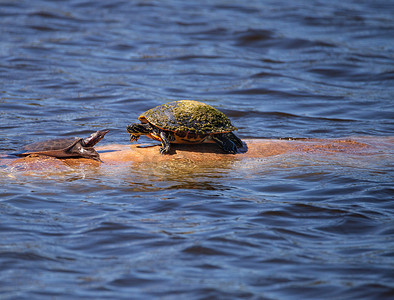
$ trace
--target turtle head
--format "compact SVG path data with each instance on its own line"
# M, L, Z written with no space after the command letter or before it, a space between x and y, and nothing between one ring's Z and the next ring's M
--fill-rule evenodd
M89 137L84 139L83 141L83 145L86 147L92 147L95 145L104 138L104 136L110 131L108 130L100 130L102 131L97 131L94 133L92 133Z
M127 126L127 131L130 135L130 140L135 141L137 141L141 135L146 135L152 132L152 126L151 128L150 124L144 124L134 123L136 124L131 124Z

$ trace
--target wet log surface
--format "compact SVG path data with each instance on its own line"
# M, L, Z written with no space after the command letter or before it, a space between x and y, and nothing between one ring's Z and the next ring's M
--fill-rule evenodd
M301 155L320 155L334 159L342 159L349 155L371 156L371 160L380 153L388 153L393 150L394 138L390 137L379 138L373 137L359 137L358 138L328 139L273 140L269 139L256 139L246 140L246 146L237 154L225 154L214 144L190 145L173 145L172 155L163 155L159 153L159 145L137 144L126 145L114 144L95 147L99 153L103 163L88 159L80 158L59 159L51 157L36 155L20 158L13 158L4 155L0 161L2 166L6 167L8 171L17 172L53 171L64 172L77 168L96 168L101 167L132 164L137 165L143 163L153 163L170 162L175 168L178 163L183 166L185 162L208 167L213 167L237 161L266 158L270 157L290 154Z

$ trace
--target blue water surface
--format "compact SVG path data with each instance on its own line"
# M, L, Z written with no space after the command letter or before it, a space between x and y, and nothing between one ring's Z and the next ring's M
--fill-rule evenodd
M391 299L394 295L393 153L386 148L366 156L351 153L347 156L291 154L216 164L195 164L149 163L124 167L80 168L28 176L0 166L0 299L236 299ZM394 61L394 3L390 1L238 1L226 0L204 1L92 1L88 0L50 1L0 1L0 153L15 152L26 144L49 138L89 135L93 131L105 128L111 130L100 144L130 144L125 125L136 121L141 112L168 101L188 98L203 101L225 112L238 128L237 135L242 138L344 138L366 136L385 143L393 135Z

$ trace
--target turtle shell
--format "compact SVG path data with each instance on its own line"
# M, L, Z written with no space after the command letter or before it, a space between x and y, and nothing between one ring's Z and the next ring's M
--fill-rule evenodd
M23 149L25 150L24 153L26 154L30 153L34 153L48 151L60 150L63 151L71 146L81 139L82 138L74 137L72 138L62 138L43 141L38 142L26 145Z
M19 156L25 156L33 154L37 154L50 156L59 158L74 157L83 156L81 152L83 139L75 137L76 138L62 138L42 141L27 145L23 148L22 152L17 154ZM91 155L87 153L88 157ZM96 151L90 151L94 153ZM94 149L92 148L86 148L89 149Z
M139 119L142 123L149 123L163 130L171 131L176 133L183 132L192 132L199 135L207 135L230 132L238 129L232 125L230 119L223 113L209 105L198 101L190 100L181 100L167 103L153 108L147 111L140 116Z

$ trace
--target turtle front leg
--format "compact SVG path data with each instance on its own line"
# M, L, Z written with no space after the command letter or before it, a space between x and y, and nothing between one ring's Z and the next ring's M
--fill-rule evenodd
M169 154L170 150L170 146L169 137L167 133L163 131L160 131L160 138L162 146L159 150L161 154Z
M237 146L233 141L231 136L231 140L227 134L214 134L216 135L212 135L212 140L216 142L221 149L226 153L235 154L238 152Z

